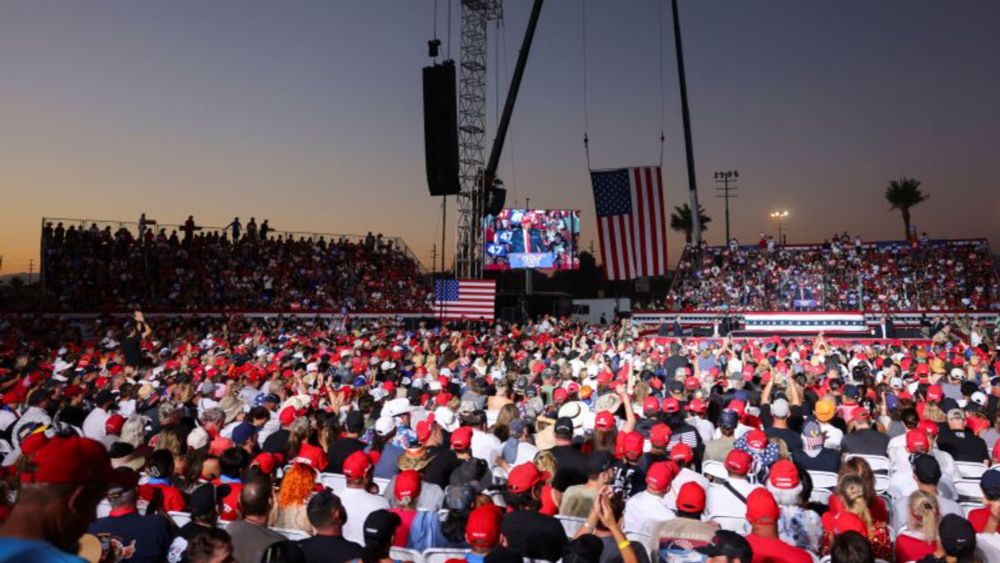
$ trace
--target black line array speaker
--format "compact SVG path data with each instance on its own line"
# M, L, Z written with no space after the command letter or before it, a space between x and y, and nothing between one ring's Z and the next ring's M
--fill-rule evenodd
M441 64L437 64L423 68L423 95L426 173L429 191L432 196L451 195L460 193L456 93L456 79L454 61L446 60Z
M487 199L484 216L497 216L503 209L505 205L506 192L505 188L495 187L487 194Z

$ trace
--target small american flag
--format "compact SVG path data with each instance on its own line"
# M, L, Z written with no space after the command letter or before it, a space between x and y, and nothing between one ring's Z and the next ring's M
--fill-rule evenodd
M443 319L473 319L494 320L496 285L496 280L448 279L441 279L435 281L435 298L434 305L437 315Z
M667 271L666 232L667 224L660 166L591 171L600 245L605 278L609 280L628 280L645 276L665 276Z

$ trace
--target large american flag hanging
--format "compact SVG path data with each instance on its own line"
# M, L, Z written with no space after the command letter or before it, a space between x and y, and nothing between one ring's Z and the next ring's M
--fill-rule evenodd
M436 316L445 319L473 319L494 320L496 284L495 280L449 279L440 279L435 281L435 299L434 304Z
M644 276L664 276L667 272L666 230L667 224L660 166L653 166L591 171L591 175L604 273L607 280L628 280Z

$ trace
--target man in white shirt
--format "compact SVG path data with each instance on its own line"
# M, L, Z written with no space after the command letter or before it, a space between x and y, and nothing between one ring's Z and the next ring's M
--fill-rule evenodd
M491 472L495 465L497 455L502 446L500 440L493 434L486 431L486 417L484 411L478 410L470 414L469 418L472 423L473 433L471 441L471 453L473 457L486 461Z
M389 509L389 503L384 497L367 492L366 488L370 482L373 466L370 458L362 451L356 451L347 457L344 463L343 469L346 480L346 488L341 492L340 496L347 515L347 521L343 526L343 538L364 545L364 535L363 531L364 523L369 514L380 509Z
M114 402L114 397L110 391L106 390L99 391L95 398L95 406L85 419L82 426L84 436L98 441L102 441L106 434L106 422L111 413L108 410Z
M840 450L843 437L843 431L830 423L836 414L836 407L835 402L825 399L816 402L815 408L815 416L820 426L826 437L823 447L836 450Z
M625 530L653 536L661 524L676 517L675 513L666 507L664 500L664 496L670 487L673 476L673 471L669 462L656 462L649 467L646 477L646 489L632 496L626 503L623 515L623 525Z
M687 466L693 461L694 455L693 450L686 443L678 442L670 451L670 457L680 468L679 472L673 480L670 491L665 497L666 507L672 510L676 510L677 494L681 487L688 482L696 482L706 491L710 484L706 477L692 470Z
M924 454L915 456L913 462L913 478L916 484L916 489L935 496L938 501L939 513L942 517L948 514L955 514L964 518L963 512L959 504L953 500L944 497L938 490L938 484L942 475L940 466L933 456ZM909 499L907 495L902 497L893 499L893 507L890 525L897 532L907 524L909 509Z
M718 516L731 516L743 518L746 511L746 499L752 491L763 486L758 484L751 484L746 478L751 468L753 460L752 456L745 451L733 449L727 455L725 462L729 477L726 481L709 485L707 492L705 515L709 521ZM720 522L720 526L724 529L740 533L746 531L742 525L738 525L733 521Z

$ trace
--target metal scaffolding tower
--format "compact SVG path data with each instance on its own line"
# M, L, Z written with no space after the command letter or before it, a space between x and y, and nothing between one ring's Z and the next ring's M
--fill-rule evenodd
M457 246L455 256L456 276L464 278L482 278L483 254L481 235L481 222L484 199L483 171L485 162L484 155L484 141L486 126L486 92L487 26L489 22L502 19L502 0L462 0L458 138L460 167L459 172L462 191L458 198Z

